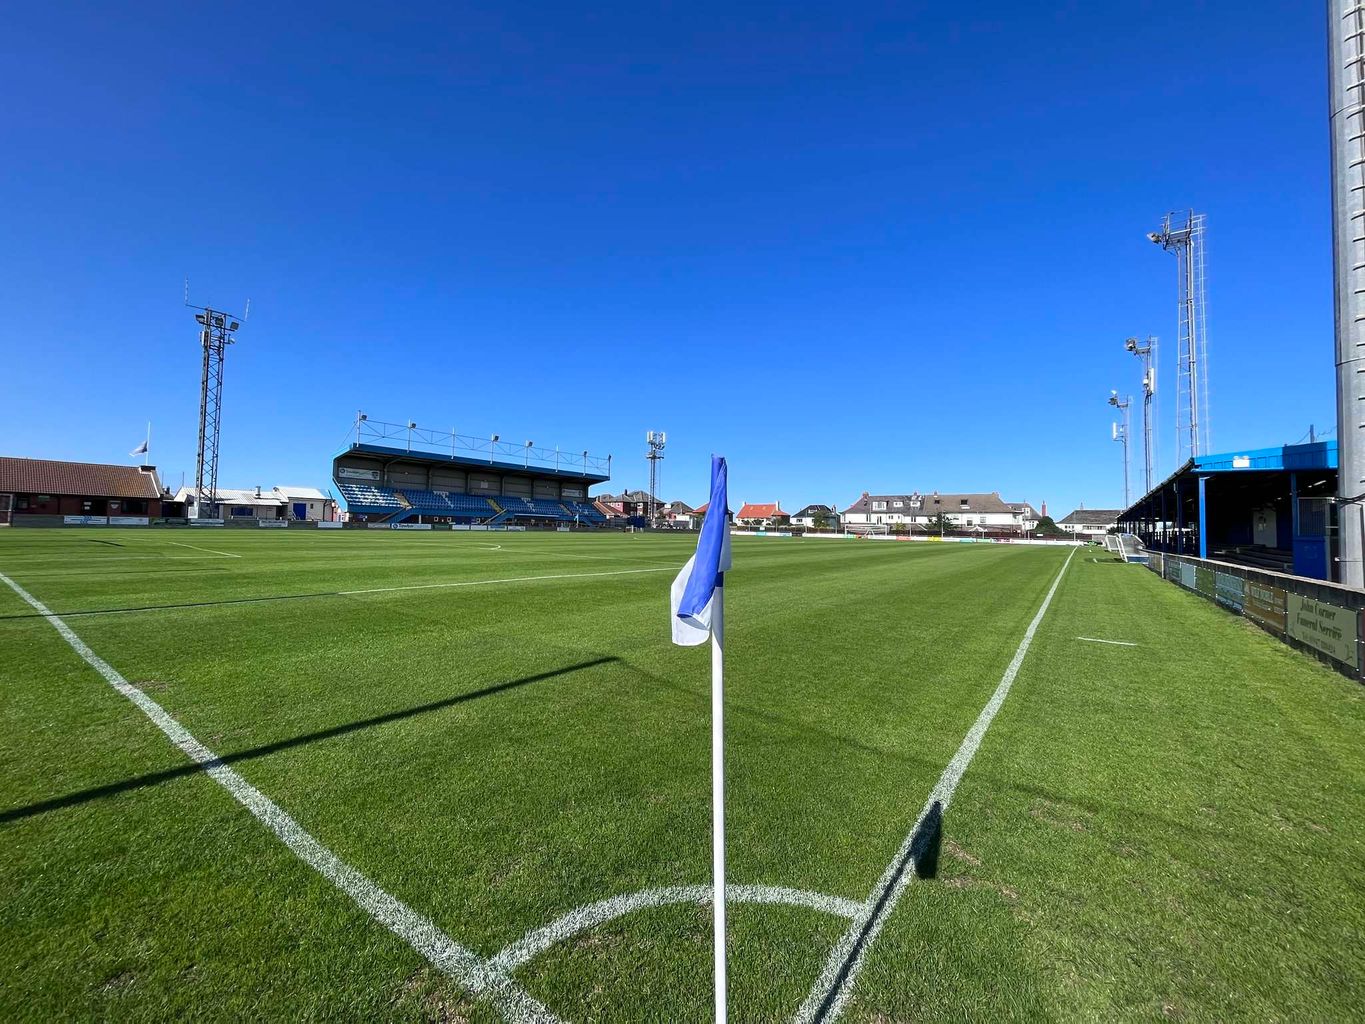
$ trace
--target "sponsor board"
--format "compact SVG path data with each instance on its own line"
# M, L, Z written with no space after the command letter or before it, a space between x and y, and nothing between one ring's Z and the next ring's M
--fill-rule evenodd
M1220 605L1240 613L1243 609L1245 582L1243 578L1225 572L1216 572L1215 577L1215 600Z
M278 520L258 519L257 522L258 527L265 528L285 528L289 525L288 520Z
M571 528L566 525L560 525L556 527L556 532L571 532Z
M1338 661L1354 666L1358 665L1358 612L1294 594L1288 597L1288 634L1298 640Z
M316 525L318 529L344 529L344 523L337 521L318 521Z
M110 525L131 526L150 526L150 518L139 516L110 516L108 520Z
M468 528L472 531L487 531L491 528L488 525L472 525Z
M527 527L523 526L518 526L508 525L500 528L508 532L526 532ZM494 527L492 528L496 529L499 527Z
M381 473L377 470L349 468L347 467L338 467L337 474L338 478L378 481L381 479Z
M108 525L108 518L104 516L74 515L67 515L63 517L64 525Z
M406 530L429 531L432 529L432 524L404 523L396 523L394 524L389 524L392 529L397 530Z
M571 488L563 488L562 495L567 498L573 498L578 499L583 497L583 492L581 489Z
M1252 580L1247 580L1245 588L1243 614L1257 623L1275 632L1283 634L1288 631L1288 615L1287 594L1281 588Z
M1151 552L1149 555L1149 566L1158 576L1164 576L1164 557L1161 553Z
M193 518L188 520L190 526L215 527L224 527L224 520L220 518L215 519L201 518Z
M468 531L477 528L469 524L451 524L450 529L453 531Z
M1182 562L1179 566L1179 581L1180 585L1188 589L1192 590L1196 589L1196 567L1191 563L1186 563Z
M1180 563L1177 558L1167 557L1164 561L1164 575L1166 579L1178 583L1180 576Z
M1202 566L1195 566L1195 590L1202 595L1211 598L1216 597L1215 584L1215 574L1213 570Z

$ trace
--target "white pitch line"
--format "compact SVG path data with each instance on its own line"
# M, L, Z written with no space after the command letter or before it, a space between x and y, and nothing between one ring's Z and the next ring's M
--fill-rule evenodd
M1096 638L1078 636L1076 640L1105 644L1134 647L1139 645L1135 643Z
M533 930L495 955L489 962L491 967L505 975L511 974L551 947L589 929L640 910L682 903L711 904L713 889L709 884L657 888L616 896L576 908L548 925ZM730 884L726 886L726 901L736 903L780 904L804 907L852 920L863 912L863 904L853 900L779 886Z
M64 621L9 577L0 573L0 579L43 616L87 663L97 670L113 688L132 702L179 748L280 839L297 857L319 872L372 917L471 993L490 1000L511 1024L555 1024L559 1019L504 973L472 951L456 943L431 920L413 910L326 848L281 808L244 779L195 738L160 705L92 651Z
M529 576L482 580L449 582L351 590L337 592L337 596L345 596L429 589L452 588L537 581L614 576L620 575L677 571L675 566L665 567L578 573Z
M1051 586L992 696L979 715L927 799L920 815L847 931L833 949L818 979L793 1019L796 1024L832 1022L839 1017L850 995L864 959L913 875L913 866L909 865L912 843L937 803L941 811L946 810L961 779L974 757L987 730L1005 700L1038 628L1075 553L1073 549Z
M201 551L225 557L242 558L241 554L223 552L217 550L204 548L196 545L181 542L169 541L168 543L185 548Z

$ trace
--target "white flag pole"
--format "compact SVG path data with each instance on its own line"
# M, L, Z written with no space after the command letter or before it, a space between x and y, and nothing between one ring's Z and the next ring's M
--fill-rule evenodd
M713 887L715 1018L716 1024L725 1024L727 1019L726 976L726 906L725 885L724 783L723 642L723 618L724 600L723 577L722 573L717 581L712 612L712 716Z
M147 426L146 441L143 454L143 466L147 465L150 442L150 436L151 424L149 420Z

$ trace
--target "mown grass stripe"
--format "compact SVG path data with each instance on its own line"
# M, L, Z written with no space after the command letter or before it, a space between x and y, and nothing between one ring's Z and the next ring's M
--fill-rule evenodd
M975 755L986 732L1004 702L1044 616L1076 551L1072 549L1047 593L996 688L932 790L915 823L864 904L863 913L854 920L831 952L817 981L793 1019L798 1024L836 1021L844 1008L867 953L913 877L914 854L927 833L926 824L946 810L957 787Z
M58 615L9 577L0 572L0 579L56 629L63 639L117 691L139 708L173 743L279 838L297 857L324 876L367 913L439 969L474 994L488 999L512 1024L551 1024L558 1019L509 977L449 937L434 922L415 911L327 849L284 810L250 784L199 741L164 708L95 653Z

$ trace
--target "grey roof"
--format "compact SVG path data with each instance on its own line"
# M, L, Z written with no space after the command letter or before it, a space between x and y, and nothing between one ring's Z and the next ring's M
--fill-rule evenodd
M815 503L806 506L796 513L792 513L792 517L811 517L818 513L823 513L829 515L839 515L832 507L823 504Z
M873 511L870 504L874 501L887 501L887 509L879 511L934 515L939 512L949 513L960 512L1009 514L1014 510L1002 500L998 492L984 493L965 493L915 492L911 494L877 495L865 494L852 504L844 513L867 513ZM903 507L897 510L893 503L898 500L903 502ZM915 498L922 502L918 508L911 507Z
M1115 524L1122 510L1088 509L1079 509L1070 513L1063 519L1058 521L1059 524L1110 526Z

